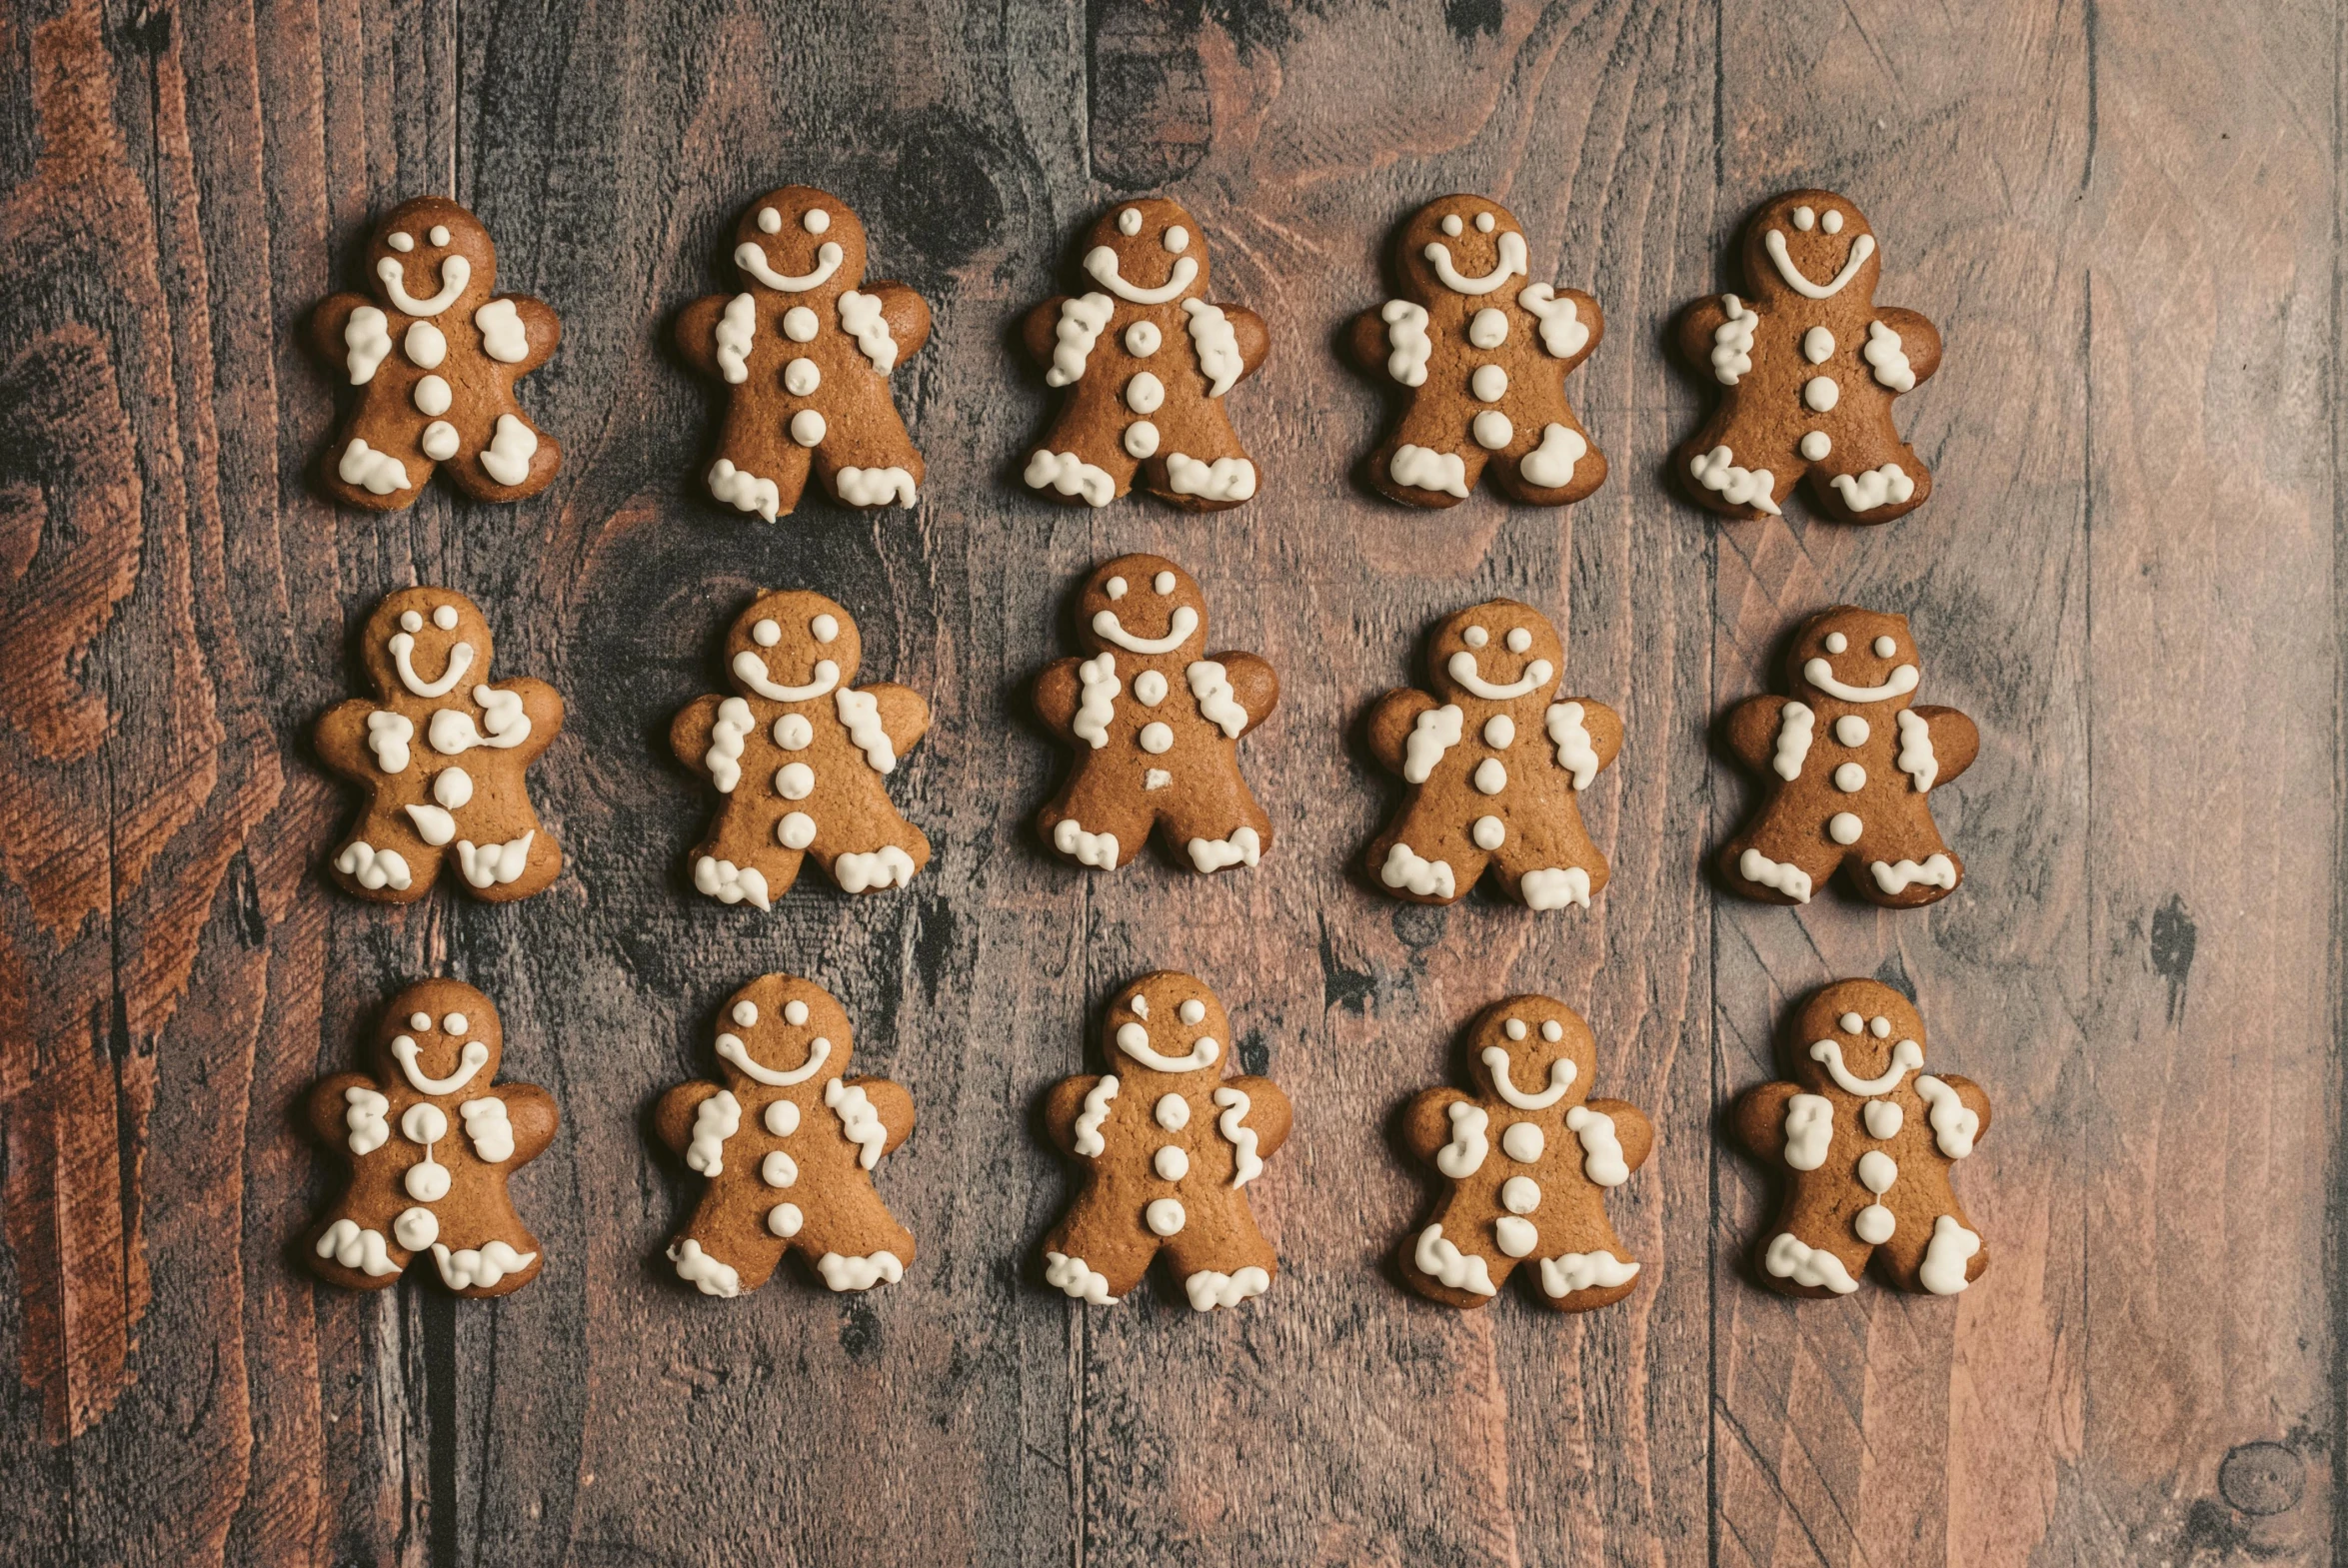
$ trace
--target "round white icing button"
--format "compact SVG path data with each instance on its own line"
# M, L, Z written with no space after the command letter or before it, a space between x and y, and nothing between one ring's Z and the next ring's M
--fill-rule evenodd
M763 1116L764 1124L769 1132L780 1137L787 1137L796 1132L800 1124L801 1114L797 1103L789 1099L779 1099L769 1104Z
M411 1251L420 1251L429 1247L439 1236L438 1219L427 1209L420 1207L409 1207L395 1219L393 1227L394 1235L401 1246Z
M1802 351L1805 359L1813 365L1822 363L1834 353L1835 341L1833 333L1823 325L1810 328L1805 334L1802 341Z
M804 1222L804 1215L798 1206L788 1201L776 1205L768 1212L767 1223L771 1232L780 1237L788 1238L797 1235Z
M1846 747L1858 747L1866 742L1871 732L1868 722L1862 717L1855 715L1846 715L1837 719L1834 726L1835 739Z
M820 369L813 360L803 356L792 360L784 369L783 380L787 391L794 396L805 397L817 391L821 383Z
M1505 823L1495 815L1485 814L1475 819L1471 826L1471 837L1476 846L1487 851L1496 850L1505 842Z
M1806 407L1817 412L1828 412L1837 405L1839 393L1838 385L1832 377L1820 375L1809 379L1803 386L1802 397Z
M816 823L807 812L794 810L780 819L777 824L777 838L786 848L805 849L811 844L816 833Z
M1485 744L1496 750L1506 750L1513 742L1516 733L1513 720L1505 714L1498 714L1488 719L1481 733Z
M1137 459L1145 460L1157 455L1161 442L1161 435L1157 426L1149 420L1136 420L1126 428L1122 442L1129 455Z
M1832 782L1835 788L1841 792L1855 793L1865 785L1867 776L1864 768L1855 763L1845 763L1836 768L1832 776Z
M1172 729L1162 722L1153 722L1143 728L1138 738L1141 749L1152 755L1162 755L1171 750L1174 740Z
M1537 1210L1541 1195L1539 1185L1529 1177L1518 1175L1509 1177L1502 1185L1500 1191L1501 1202L1510 1213L1529 1214Z
M404 1186L410 1196L423 1203L435 1202L446 1196L451 1182L449 1169L428 1157L423 1161L410 1167L404 1178Z
M1487 306L1477 311L1469 321L1467 329L1468 340L1474 347L1487 350L1496 348L1505 342L1508 331L1507 318L1501 310Z
M762 1179L767 1186L778 1188L789 1188L797 1182L799 1173L797 1163L789 1153L778 1149L770 1152L766 1155L761 1168Z
M1478 791L1488 796L1498 794L1506 787L1507 778L1505 767L1496 759L1487 758L1477 766L1472 777L1473 784Z
M1889 1240L1896 1230L1896 1220L1890 1210L1879 1203L1870 1203L1853 1217L1853 1229L1860 1239L1872 1245L1878 1245Z
M438 375L426 375L418 380L412 391L412 398L419 412L436 417L447 413L453 401L452 391L448 382Z
M1170 1237L1179 1233L1186 1220L1186 1213L1178 1200L1172 1198L1160 1198L1149 1203L1145 1210L1145 1221L1157 1236Z
M823 441L828 426L822 414L814 409L803 409L794 415L789 426L790 435L795 442L804 447L815 447Z
M411 325L403 339L403 350L406 357L420 369L435 370L442 364L446 354L446 338L438 327L429 322L418 321Z
M1124 344L1129 354L1137 358L1146 359L1154 355L1162 345L1162 336L1157 324L1142 319L1130 325L1124 336Z
M1888 1140L1899 1132L1904 1121L1904 1111L1896 1101L1885 1099L1872 1099L1867 1102L1863 1111L1863 1118L1869 1135L1878 1140Z
M1488 403L1496 402L1505 395L1508 385L1508 378L1505 369L1495 364L1486 364L1476 368L1470 379L1471 394L1480 401Z
M1134 695L1145 707L1156 707L1167 698L1169 687L1166 677L1158 670L1145 670L1134 681Z
M1837 844L1848 845L1854 843L1862 833L1862 821L1856 814L1846 811L1834 813L1828 823L1828 834Z
M434 1144L448 1134L448 1123L445 1113L436 1105L429 1102L420 1102L410 1106L401 1121L401 1130L409 1141L422 1145Z
M427 457L437 462L447 461L457 455L461 446L461 440L455 428L446 421L436 420L426 428L420 439L420 448Z
M1161 1097L1155 1105L1154 1116L1159 1125L1169 1130L1178 1131L1185 1127L1190 1117L1190 1107L1180 1094L1170 1092Z
M1832 449L1831 439L1822 431L1812 430L1801 438L1799 449L1802 457L1811 462L1819 462L1828 457Z
M1178 1145L1162 1145L1156 1152L1153 1159L1153 1168L1159 1177L1168 1181L1179 1181L1188 1173L1188 1157L1185 1150Z
M812 792L815 782L814 772L807 764L794 762L784 766L775 776L775 787L778 794L789 800L805 800Z
M1143 371L1130 378L1123 393L1128 407L1137 414L1148 415L1155 413L1165 402L1165 390L1162 382L1151 372Z
M1509 1257L1518 1258L1528 1255L1534 1250L1538 1240L1537 1228L1528 1221L1513 1215L1504 1215L1496 1218L1493 1225L1495 1240L1501 1251Z
M1534 1164L1540 1159L1545 1149L1545 1133L1537 1123L1520 1120L1509 1125L1502 1134L1501 1147L1508 1158L1517 1163Z
M783 333L791 342L802 343L813 341L819 331L819 319L811 309L805 306L795 306L785 313L783 320Z
M1471 433L1478 445L1490 451L1497 451L1506 447L1513 439L1513 426L1507 416L1495 410L1486 410L1477 415L1471 425Z
M813 736L812 724L804 715L787 714L777 719L772 729L777 746L789 751L803 751L812 744Z

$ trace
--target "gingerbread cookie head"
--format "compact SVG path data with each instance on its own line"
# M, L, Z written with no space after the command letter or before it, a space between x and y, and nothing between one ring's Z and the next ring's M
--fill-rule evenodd
M1876 980L1851 979L1832 984L1815 993L1797 1013L1787 1037L1786 1058L1792 1078L1811 1093L1881 1094L1897 1087L1909 1072L1923 1070L1925 1033L1919 1012L1905 996Z
M755 1099L760 1089L784 1088L807 1082L822 1073L839 1074L847 1068L852 1048L852 1028L844 1008L832 995L812 982L792 975L769 974L740 989L723 1008L716 1044L721 1076L730 1091Z
M1466 698L1486 702L1544 701L1555 685L1563 665L1562 645L1549 621L1532 608L1513 601L1495 600L1459 612L1438 624L1428 644L1429 683L1444 701L1456 703Z
M1193 976L1175 971L1156 971L1132 983L1113 998L1103 1024L1103 1053L1109 1071L1155 1094L1204 1078L1221 1079L1230 1035L1228 1018L1215 995Z
M789 186L768 192L750 204L738 222L732 258L747 281L793 297L822 313L838 296L856 289L863 281L867 264L867 236L858 215L836 196L809 186Z
M1503 292L1513 297L1508 281L1525 279L1529 268L1526 236L1514 215L1488 198L1463 193L1441 197L1418 210L1397 232L1394 241L1394 265L1407 295L1430 300L1445 292L1472 299Z
M411 986L395 997L378 1023L370 1054L375 1073L385 1081L402 1079L420 1095L451 1095L491 1085L502 1065L502 1023L494 1004L477 988L454 980L434 979Z
M401 204L377 223L364 256L370 289L391 309L411 318L465 322L496 293L497 252L487 230L471 212L442 197L423 197Z
M1089 653L1117 653L1187 660L1201 658L1206 645L1206 607L1201 589L1185 570L1164 558L1144 553L1117 558L1098 569L1086 580L1077 605L1077 640Z
M1094 284L1119 300L1137 304L1158 305L1205 296L1209 279L1209 255L1195 220L1178 203L1155 196L1122 203L1096 220L1080 241L1082 271Z
M738 617L729 632L726 647L727 668L742 692L784 702L809 701L853 685L862 661L859 629L850 613L835 601L811 591L779 591L762 596Z
M395 592L380 603L362 629L361 657L375 690L387 696L403 693L426 699L470 692L472 685L493 680L494 643L486 620L476 605L464 595L436 587L418 587Z
M1763 205L1748 222L1741 246L1742 264L1754 306L1761 311L1799 309L1810 303L1847 298L1861 313L1867 309L1879 280L1880 264L1875 237L1854 203L1831 191L1807 189L1781 194Z
M1586 1023L1568 1007L1542 995L1513 996L1486 1009L1470 1034L1468 1071L1477 1097L1492 1098L1519 1109L1557 1109L1559 1116L1588 1097L1594 1072L1595 1041Z
M1920 681L1920 661L1904 616L1870 611L1852 606L1837 606L1812 618L1797 632L1787 656L1788 690L1813 705L1823 700L1882 708L1886 717L1907 707Z

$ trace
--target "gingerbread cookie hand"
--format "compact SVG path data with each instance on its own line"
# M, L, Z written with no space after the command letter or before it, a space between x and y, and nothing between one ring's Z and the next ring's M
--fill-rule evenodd
M864 284L868 240L858 215L834 195L795 185L772 191L754 201L739 220L731 256L744 281L740 293L702 298L678 317L677 340L689 362L727 387L728 408L706 484L713 498L771 522L796 510L810 472L842 503L861 508L916 505L926 469L894 403L887 377L929 338L930 309L912 289L893 281Z
M1584 1311L1619 1300L1633 1290L1640 1268L1607 1221L1603 1198L1643 1164L1652 1144L1652 1129L1641 1111L1620 1101L1587 1098L1594 1074L1594 1041L1583 1019L1551 997L1524 994L1495 1003L1479 1016L1468 1033L1470 1093L1438 1088L1418 1095L1403 1114L1403 1141L1446 1181L1443 1196L1398 1248L1397 1263L1405 1279L1420 1293L1454 1307L1477 1308L1496 1296L1519 1261L1536 1258L1541 1300L1559 1311Z
M1602 485L1607 467L1565 397L1564 382L1601 341L1604 319L1595 299L1583 292L1530 282L1526 236L1512 213L1483 197L1451 194L1422 207L1396 233L1392 260L1401 296L1357 317L1349 335L1354 355L1363 368L1405 390L1405 413L1367 462L1369 482L1389 498L1415 506L1441 509L1464 501L1487 469L1503 494L1525 504L1563 506L1584 498Z
M320 1081L309 1098L308 1119L315 1137L348 1161L351 1179L311 1230L300 1250L315 1272L331 1283L352 1289L380 1289L393 1283L418 1255L430 1253L442 1283L458 1295L500 1296L527 1285L543 1269L543 1251L512 1205L507 1179L550 1145L560 1119L553 1098L536 1085L496 1081L502 1054L502 1027L495 1007L482 991L450 979L412 984L392 999L377 1030L372 1075L346 1074Z
M1680 352L1704 382L1720 389L1720 403L1698 434L1679 449L1672 463L1691 499L1735 519L1778 515L1797 482L1807 478L1813 500L1830 519L1855 523L1884 523L1922 506L1931 490L1931 474L1896 431L1891 401L1933 375L1941 358L1938 333L1921 315L1872 303L1882 264L1874 234L1852 202L1832 192L1801 189L1765 203L1746 225L1740 252L1747 292L1702 299L1684 312L1674 335Z
M477 217L452 201L428 197L403 203L379 222L365 252L371 294L333 296L311 317L311 345L342 381L358 391L321 468L325 490L347 505L386 512L411 506L439 464L469 496L486 501L517 501L547 488L561 467L560 444L533 424L516 401L514 383L548 360L561 340L560 321L548 306L527 296L495 295L497 249Z
M1956 1295L1986 1270L1988 1249L1952 1193L1951 1173L1989 1127L1987 1095L1965 1078L1925 1072L1925 1032L1915 1005L1879 981L1853 979L1826 986L1808 998L1793 1020L1784 1047L1792 1081L1759 1085L1740 1098L1733 1122L1740 1140L1759 1158L1785 1168L1786 1188L1775 1221L1755 1251L1761 1280L1784 1294L1817 1297L1852 1294L1871 1259L1897 1289Z
M1064 390L1063 406L1024 466L1024 483L1053 499L1103 508L1135 485L1190 512L1224 510L1254 497L1259 476L1224 414L1223 395L1261 366L1269 336L1259 317L1237 306L1208 301L1208 248L1194 218L1171 200L1148 198L1122 204L1096 221L1081 243L1088 293L1046 301L1027 317L1022 334L1051 388Z
M900 814L885 785L902 757L928 730L928 704L900 685L854 686L861 659L860 629L845 607L813 592L783 591L763 595L736 619L726 644L727 668L738 696L703 698L676 716L671 732L672 747L684 765L706 775L724 797L716 822L690 857L695 888L727 905L745 901L765 910L791 887L810 854L841 888L854 894L906 885L929 861L927 837Z
M322 717L315 732L318 755L330 769L367 786L368 804L330 863L330 874L346 891L377 902L406 902L426 897L446 861L453 858L468 891L487 901L512 901L544 890L562 870L562 849L539 820L527 786L526 770L562 729L565 704L550 686L525 678L492 681L493 642L483 614L466 596L435 587L396 591L377 606L361 633L362 658L377 698L343 704Z
M1591 699L1558 697L1564 650L1548 620L1523 604L1502 600L1472 607L1438 622L1428 646L1431 695L1414 691L1390 692L1373 707L1367 723L1369 750L1406 783L1401 806L1367 851L1367 867L1394 897L1445 904L1463 896L1490 867L1505 892L1536 911L1588 903L1609 879L1609 864L1583 826L1577 797L1614 759L1623 733L1615 711Z
M844 1076L853 1044L849 1019L835 998L809 980L771 973L738 990L723 1010L717 1045L722 1081L679 1084L663 1097L654 1115L657 1133L708 1186L667 1253L679 1276L705 1294L729 1298L763 1286L787 1251L795 1251L833 1291L860 1291L899 1280L915 1256L915 1239L887 1207L875 1188L872 1170L914 1130L913 1102L905 1088L887 1079Z
M1270 667L1251 653L1206 653L1206 613L1201 590L1185 571L1160 556L1134 555L1111 560L1088 577L1077 606L1078 640L1092 657L1060 661L1039 677L1035 701L1039 715L1077 756L1065 785L1038 817L1039 832L1061 855L1078 864L1107 870L1130 862L1153 830L1199 873L1258 862L1272 840L1272 824L1239 772L1235 744L1264 719L1278 699L1278 682Z
M1265 1291L1277 1269L1276 1256L1254 1222L1243 1191L1286 1138L1291 1108L1281 1091L1260 1076L1223 1077L1230 1023L1214 994L1191 975L1160 970L1129 985L1112 1001L1103 1027L1106 1074L1063 1081L1046 1100L1045 1121L1051 1137L1079 1165L1081 1184L1075 1199L1043 1243L1046 1280L1076 1300L1114 1305L1141 1282L1155 1256L1164 1251L1193 1310L1230 1307Z
M1839 867L1851 888L1871 902L1894 907L1916 907L1946 896L1962 880L1963 864L1940 837L1928 800L1928 791L1961 776L1978 752L1978 733L1970 720L1951 709L1909 707L1920 678L1917 650L1904 617L1839 605L1812 618L1795 634L1786 662L1790 698L1752 698L1731 712L1725 727L1729 750L1760 774L1767 790L1759 810L1723 848L1717 864L1732 890L1763 901L1802 904Z

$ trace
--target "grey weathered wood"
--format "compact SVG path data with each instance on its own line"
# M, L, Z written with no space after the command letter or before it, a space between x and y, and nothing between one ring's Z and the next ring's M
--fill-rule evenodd
M109 10L51 0L0 21L0 1502L10 1562L2112 1562L2329 1558L2338 1505L2336 1074L2341 780L2337 379L2340 38L2318 9L1415 4L1277 11L1119 0L1073 5ZM1888 529L1722 524L1672 497L1659 466L1701 399L1661 355L1664 319L1708 291L1748 203L1801 181L1848 191L1883 236L1886 298L1932 317L1950 354L1899 416L1936 469L1935 500ZM1713 1137L1719 1107L1772 1069L1783 1005L1819 980L1856 972L1914 988L1941 1060L1989 1088L1996 1123L1960 1177L1996 1262L1964 1299L1786 1304L1743 1275L1766 1179ZM1032 1251L1067 1190L1029 1115L1045 1086L1090 1064L1101 998L1161 963L1206 977L1299 1120L1251 1194L1283 1269L1268 1298L1203 1322L1157 1280L1115 1311L1075 1309L1039 1282ZM313 1074L343 1068L386 994L423 972L464 976L499 1000L514 1074L556 1091L565 1128L515 1188L553 1258L541 1282L496 1304L318 1290L285 1255L326 1175L286 1114ZM1649 1272L1625 1305L1565 1322L1514 1299L1460 1316L1402 1291L1383 1267L1422 1190L1386 1137L1393 1107L1444 1073L1460 1023L1512 988L1559 994L1596 1028L1603 1085L1655 1119L1658 1153L1611 1205ZM745 523L701 496L715 400L667 347L671 314L712 287L739 203L786 179L837 190L938 323L895 382L932 474L919 512L860 516L814 498L781 527ZM689 1294L659 1256L689 1183L643 1131L659 1089L708 1068L717 1001L767 968L813 975L849 1006L861 1065L911 1085L922 1122L878 1180L922 1244L904 1283L844 1301L796 1269L733 1304ZM1351 732L1374 693L1416 679L1426 622L1494 593L1535 603L1567 634L1570 682L1624 711L1628 743L1585 803L1615 877L1591 913L1393 906L1354 863L1393 796ZM1572 390L1613 477L1564 516L1477 500L1433 517L1384 505L1352 482L1384 407L1331 334L1381 297L1388 226L1446 189L1485 190L1524 220L1535 276L1594 290L1610 331ZM1709 746L1718 709L1767 683L1788 620L1843 598L1913 615L1931 699L1981 722L1984 757L1937 808L1970 874L1930 912L1889 915L1830 893L1798 913L1724 899L1700 869L1748 796ZM311 720L354 689L349 627L386 589L421 580L464 589L492 616L500 669L551 680L572 709L533 785L572 869L526 904L359 905L316 874L351 805L308 755ZM1027 824L1065 760L1025 711L1078 573L1133 548L1175 555L1204 583L1216 641L1272 660L1284 701L1241 756L1280 832L1263 867L1200 881L1157 861L1081 877L1042 851ZM853 901L811 880L766 917L697 897L680 865L709 804L661 744L670 713L720 682L717 639L756 588L820 586L860 617L870 673L924 691L937 717L895 788L938 852L912 889ZM568 453L556 486L511 510L432 492L409 514L335 513L308 486L333 392L295 337L386 203L446 189L489 223L506 285L557 305L566 342L523 395ZM1193 207L1225 297L1272 323L1272 358L1230 401L1265 492L1234 514L1046 507L1013 477L1047 400L1007 329L1066 276L1073 229L1145 182Z

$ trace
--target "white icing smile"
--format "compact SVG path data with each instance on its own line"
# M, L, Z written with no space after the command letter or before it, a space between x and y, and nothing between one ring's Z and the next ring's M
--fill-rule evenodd
M1764 237L1765 247L1781 279L1798 293L1811 300L1825 300L1837 294L1851 279L1875 250L1872 235L1861 234L1852 244L1843 267L1828 284L1821 286L1810 281L1791 261L1782 232L1771 228Z
M388 648L394 658L397 672L404 686L414 695L425 698L437 698L450 691L470 668L473 653L468 642L457 642L450 647L443 676L436 682L425 682L414 671L412 660L415 638L404 631L394 635L388 642Z
M810 1040L807 1058L800 1067L789 1071L779 1071L765 1067L752 1059L743 1041L728 1031L717 1036L716 1045L718 1054L761 1084L777 1087L795 1085L812 1077L828 1059L831 1043L826 1037L818 1036Z
M1547 661L1535 659L1526 666L1519 680L1505 686L1488 683L1480 675L1476 655L1464 650L1452 654L1446 669L1452 680L1472 695L1486 700L1503 701L1525 696L1551 680L1554 671Z
M448 1076L436 1078L424 1074L417 1067L416 1060L420 1047L413 1037L402 1033L393 1040L391 1048L409 1082L420 1092L428 1094L447 1094L463 1088L489 1059L489 1050L485 1042L478 1040L466 1041L461 1053L460 1070Z
M1161 304L1174 300L1194 282L1198 270L1196 260L1186 255L1174 262L1167 284L1155 289L1138 287L1122 279L1117 252L1108 246L1099 246L1088 253L1083 264L1085 271L1103 287L1124 300L1139 304Z
M1914 691L1918 684L1919 674L1915 666L1903 664L1893 669L1888 680L1878 686L1861 688L1846 685L1835 678L1832 667L1826 659L1818 657L1808 660L1803 668L1804 679L1817 690L1842 700L1855 703L1873 703L1901 696Z
M1880 1075L1871 1079L1860 1079L1851 1074L1843 1064L1839 1042L1829 1039L1822 1039L1812 1044L1809 1052L1812 1058L1825 1064L1830 1075L1838 1086L1850 1093L1863 1096L1884 1094L1897 1087L1908 1071L1921 1065L1923 1058L1920 1045L1913 1040L1903 1039L1894 1046L1888 1068Z
M426 300L419 301L406 292L404 264L396 257L384 257L377 263L377 273L392 304L405 314L416 317L433 317L453 304L463 292L470 280L470 263L464 256L453 254L443 258L441 265L442 286L439 293Z
M820 660L813 667L813 681L803 686L789 686L778 684L771 679L765 662L755 653L745 649L734 657L733 668L735 676L761 696L780 702L800 702L822 697L833 691L840 679L839 665L832 660Z
M769 288L785 293L800 293L819 287L830 279L842 264L845 252L837 242L826 242L819 247L817 254L818 267L808 273L796 276L780 274L773 269L765 252L756 243L744 242L735 250L734 259L737 266Z
M1220 1044L1210 1036L1200 1036L1186 1055L1179 1057L1165 1056L1152 1048L1147 1030L1141 1023L1127 1023L1118 1029L1115 1038L1120 1050L1142 1064L1158 1071L1172 1073L1190 1071L1211 1065L1219 1056Z
M1511 276L1527 273L1527 248L1522 234L1511 231L1499 236L1496 244L1497 258L1493 269L1480 277L1471 279L1458 272L1453 265L1448 248L1440 242L1429 242L1423 253L1441 282L1453 292L1466 296L1481 296L1494 292Z
M1576 1069L1570 1058L1560 1057L1551 1063L1547 1088L1529 1093L1515 1088L1510 1077L1510 1056L1505 1048L1496 1045L1485 1047L1479 1055L1491 1073L1495 1089L1505 1102L1519 1109L1536 1110L1548 1108L1560 1099L1574 1080Z
M1157 639L1140 638L1126 631L1115 611L1103 610L1094 617L1092 626L1095 634L1120 647L1137 654L1159 654L1171 652L1179 647L1195 633L1198 623L1197 613L1189 606L1178 606L1173 613L1168 634Z

